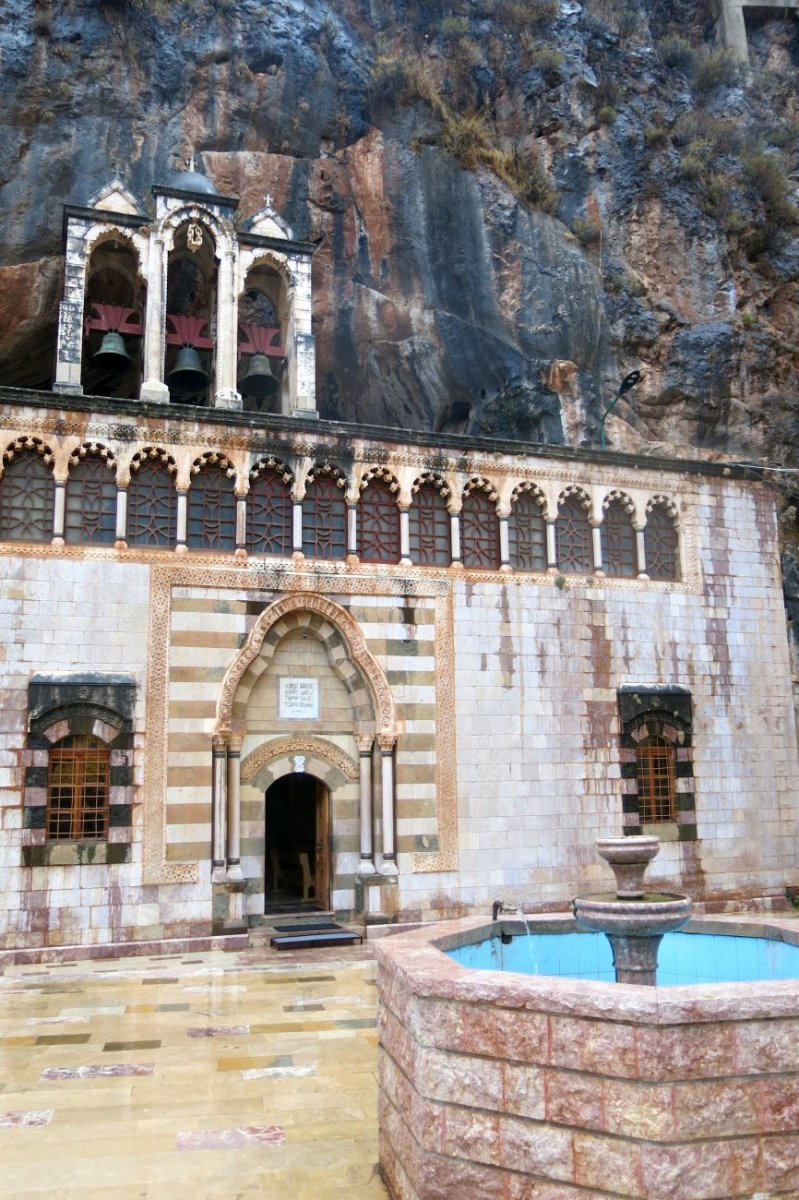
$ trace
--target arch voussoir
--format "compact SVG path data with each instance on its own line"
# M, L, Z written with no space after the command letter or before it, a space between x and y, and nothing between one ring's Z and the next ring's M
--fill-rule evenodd
M268 606L258 617L240 651L226 672L218 698L214 734L223 735L230 731L235 712L245 701L257 677L262 674L281 639L294 629L314 627L314 617L319 619L319 639L327 646L330 639L340 639L341 653L337 654L335 645L331 652L331 662L351 692L351 681L362 680L364 695L370 699L379 736L396 736L396 717L393 697L384 672L369 650L359 625L344 608L323 596L311 594L285 596ZM266 660L259 671L256 660Z

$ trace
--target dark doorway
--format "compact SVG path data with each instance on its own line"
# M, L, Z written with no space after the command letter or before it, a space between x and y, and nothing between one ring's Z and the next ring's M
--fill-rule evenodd
M282 777L267 790L265 800L265 912L324 911L328 904L328 790L320 781L308 774L295 772Z

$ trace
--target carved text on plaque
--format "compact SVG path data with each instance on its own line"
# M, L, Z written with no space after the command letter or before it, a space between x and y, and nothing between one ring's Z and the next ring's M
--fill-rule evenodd
M319 687L318 680L314 678L305 678L289 677L279 679L279 719L319 719Z

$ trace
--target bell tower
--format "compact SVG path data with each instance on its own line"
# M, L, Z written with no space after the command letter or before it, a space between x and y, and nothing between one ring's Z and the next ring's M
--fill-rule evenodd
M165 183L153 185L154 217L148 216L137 199L116 179L84 208L65 206L66 263L64 296L60 309L55 391L234 410L316 417L314 338L311 331L311 261L315 245L296 240L267 195L265 207L237 229L238 197L222 196L190 159L185 170L170 173Z

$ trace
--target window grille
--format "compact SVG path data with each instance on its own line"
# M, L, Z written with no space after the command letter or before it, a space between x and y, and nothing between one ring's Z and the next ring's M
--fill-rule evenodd
M116 536L116 517L117 489L114 469L99 454L88 454L70 467L66 488L64 536L68 543L114 544Z
M530 491L524 491L514 500L508 522L509 548L510 564L514 569L524 571L545 571L548 563L547 554L546 523L536 494Z
M95 737L76 735L65 738L49 751L46 828L49 840L100 840L107 838L110 776L110 750Z
M425 483L419 486L409 512L410 552L411 560L418 565L451 565L451 551L450 518L445 499L433 484Z
M653 824L676 821L675 756L675 746L660 735L651 735L636 745L636 769L640 818L641 824Z
M498 570L500 565L499 521L497 516L495 503L485 490L475 488L464 497L461 513L461 538L463 563L465 567Z
M651 579L678 580L680 576L678 533L673 519L663 504L655 504L648 513L644 531L647 574Z
M346 558L347 549L347 513L343 490L339 487L333 475L320 473L308 485L303 503L303 553L309 557L329 560Z
M130 545L165 547L174 545L176 538L177 516L177 494L174 482L174 476L164 462L144 461L131 475L128 493L127 524L127 540Z
M225 552L235 550L236 508L235 486L233 478L228 476L225 468L218 463L210 463L203 466L193 477L187 500L187 544L189 548Z
M632 577L637 574L637 559L636 536L629 514L620 500L614 498L606 507L600 528L602 552L602 567L609 576Z
M400 544L400 515L396 497L386 480L372 478L361 493L359 508L358 537L359 555L362 562L396 564L401 557Z
M0 478L0 539L16 541L45 542L51 541L53 530L54 482L51 468L36 451L28 450L15 455L11 461L5 462L3 474Z
M281 556L290 556L293 548L292 527L293 504L289 487L279 472L273 469L266 469L255 478L251 478L250 489L247 499L247 547L249 551L258 554Z
M578 495L570 495L560 504L557 519L557 545L559 569L565 573L591 572L593 564L591 528L587 511Z

